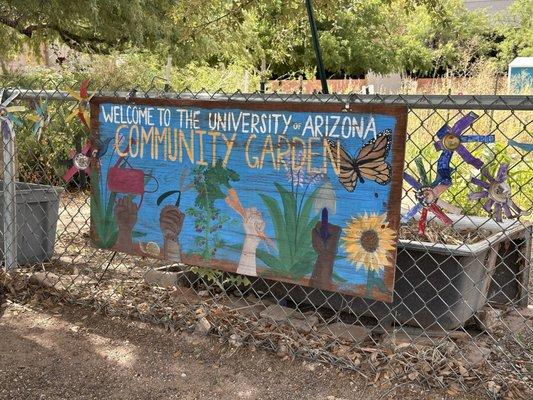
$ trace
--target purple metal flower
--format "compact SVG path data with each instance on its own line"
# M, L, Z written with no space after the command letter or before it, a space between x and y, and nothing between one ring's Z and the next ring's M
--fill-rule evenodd
M450 170L450 163L452 155L457 152L464 161L478 169L481 169L484 163L479 159L473 156L463 143L470 143L474 142L483 143L492 143L496 140L494 135L466 135L462 133L480 117L472 111L461 118L451 127L447 124L443 125L436 134L439 140L435 142L435 149L443 151L438 160L438 170L443 171Z
M516 205L512 199L512 194L510 186L507 182L508 172L508 163L500 164L496 177L492 177L485 168L481 171L486 180L484 181L475 177L471 179L472 183L482 188L479 192L470 193L468 197L473 200L487 199L483 207L486 212L493 215L496 221L502 222L503 212L507 218L515 218L525 213Z

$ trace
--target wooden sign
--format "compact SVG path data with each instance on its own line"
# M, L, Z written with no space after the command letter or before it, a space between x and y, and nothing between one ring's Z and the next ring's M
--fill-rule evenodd
M91 100L91 121L94 148L91 169L91 235L96 246L131 254L214 268L251 276L257 276L386 301L392 301L397 233L399 223L407 108L398 106L329 104L146 99L98 98Z

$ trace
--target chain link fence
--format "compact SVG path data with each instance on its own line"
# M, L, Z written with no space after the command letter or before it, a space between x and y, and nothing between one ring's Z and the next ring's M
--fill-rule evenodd
M445 227L430 215L424 234L420 234L417 216L401 225L393 304L389 304L260 278L242 279L236 275L192 266L176 265L95 248L90 244L90 182L80 173L68 184L61 177L71 165L73 153L79 152L89 135L77 118L69 117L79 102L61 85L38 87L28 83L23 87L6 89L2 102L15 93L19 93L10 105L22 106L12 112L14 139L4 133L2 176L4 180L2 246L7 274L3 280L10 297L27 303L67 301L96 309L107 314L134 318L162 325L172 332L183 330L217 334L234 347L251 346L271 349L283 357L300 356L357 371L369 382L396 385L410 382L444 390L451 396L466 390L492 398L530 398L533 394L533 320L531 278L531 215L533 175L531 161L533 99L527 96L323 95L298 95L190 92L170 93L155 89L113 90L106 88L97 91L100 95L260 102L303 102L407 105L409 111L405 171L416 180L436 176L439 153L435 148L436 134L445 123L451 126L473 111L477 117L469 134L494 136L494 144L475 140L464 145L470 155L485 162L484 175L469 163L470 157L452 156L453 184L442 196L454 225ZM405 180L401 209L404 216L420 201L420 187L410 179ZM507 213L507 194L522 211L520 219L516 208ZM500 189L492 193L490 183L498 181ZM16 202L16 227L11 223ZM16 234L16 245L9 247Z

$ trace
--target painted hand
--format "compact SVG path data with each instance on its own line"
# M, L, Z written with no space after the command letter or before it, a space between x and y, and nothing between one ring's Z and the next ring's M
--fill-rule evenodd
M265 222L260 211L253 207L244 209L243 224L245 234L253 248L254 252L258 245L260 241L265 239L264 228L265 230Z
M337 247L341 231L341 228L335 225L328 224L327 230L328 234L325 240L321 237L320 232L321 224L319 221L312 232L312 244L315 251L320 255L326 255L331 257L335 257L337 251Z
M184 220L185 214L180 211L176 206L166 205L162 210L160 214L160 228L163 235L166 240L171 240L176 241L182 229Z
M137 221L138 205L132 201L128 196L120 199L116 202L114 211L119 231L116 246L117 250L129 253L133 253L132 231Z
M125 197L118 200L115 206L115 214L116 220L120 230L128 231L132 231L137 219L138 206L128 197Z
M325 239L321 233L321 222L318 222L312 232L312 243L313 247L317 253L317 258L310 280L313 286L327 289L331 283L333 268L337 251L338 244L341 232L341 227L328 223L327 228L327 235Z
M164 243L161 256L166 259L177 262L181 262L181 250L178 241L178 237L182 229L185 216L176 206L168 205L161 210L160 217L160 228L164 238Z

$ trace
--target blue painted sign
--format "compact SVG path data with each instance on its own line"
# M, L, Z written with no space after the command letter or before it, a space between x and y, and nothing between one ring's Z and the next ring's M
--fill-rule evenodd
M91 169L91 234L96 246L126 253L215 268L252 276L258 276L387 301L392 300L397 233L399 221L406 113L404 107L325 104L176 100L133 100L100 97L91 100L91 121L94 148Z

